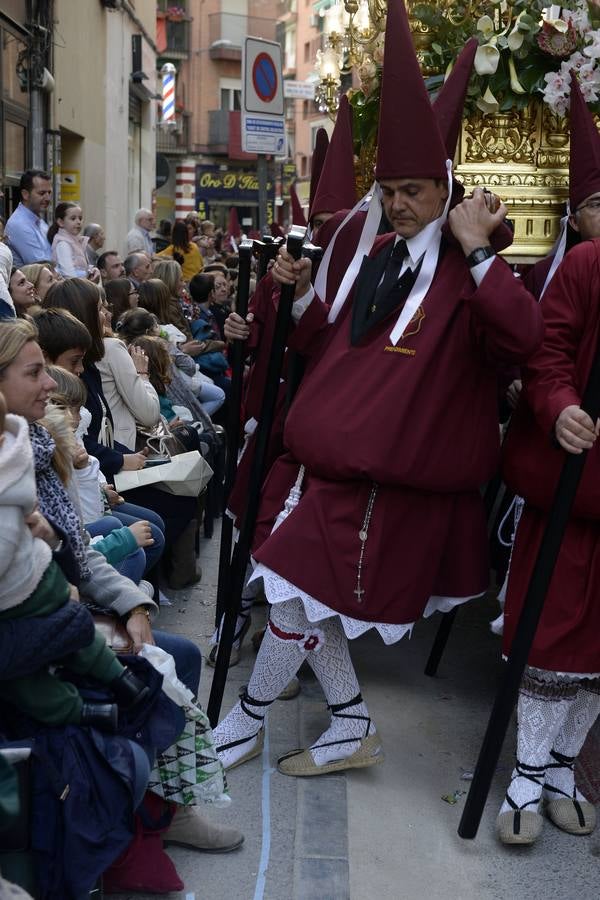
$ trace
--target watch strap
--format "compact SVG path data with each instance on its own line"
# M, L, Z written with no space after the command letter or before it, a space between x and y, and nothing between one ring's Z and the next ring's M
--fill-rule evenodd
M470 269L494 256L495 256L495 251L490 245L479 247L474 249L470 254L466 256L466 261Z

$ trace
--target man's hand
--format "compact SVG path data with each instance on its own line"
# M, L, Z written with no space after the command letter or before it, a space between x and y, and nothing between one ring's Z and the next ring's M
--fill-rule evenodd
M507 402L511 409L515 410L522 390L522 381L519 379L514 379L507 389L506 398Z
M600 430L600 420L598 420L595 427L592 419L578 406L572 405L565 408L558 417L555 424L555 437L563 449L574 454L579 454L584 450L591 450Z
M143 449L143 450L137 453L125 454L123 458L123 462L122 471L140 470L144 467L148 453L147 447Z
M296 261L283 247L279 252L277 259L271 271L274 281L281 285L288 284L296 284L296 295L298 298L304 296L309 289L312 264L310 260L306 258L302 258Z
M33 537L41 539L47 543L52 550L56 549L60 543L60 539L50 524L37 508L31 513L25 517L25 522L29 527Z
M129 617L125 623L126 629L134 644L134 652L137 653L141 650L144 643L154 645L155 643L152 633L150 622L144 614L136 614Z
M111 508L119 505L125 502L124 498L116 492L114 486L110 484L103 485L104 492Z
M150 523L145 520L141 520L128 526L134 537L138 546L143 548L154 544Z
M449 222L452 232L461 245L466 257L476 248L488 245L490 236L506 217L507 211L505 204L501 202L496 211L492 212L489 208L495 195L486 194L481 188L475 188L471 197L463 199L449 214Z
M254 313L248 313L245 320L235 312L231 312L224 323L224 333L227 340L230 341L239 340L244 341L248 339L250 332L249 326L252 322L254 318Z
M78 445L75 448L72 454L72 459L73 467L78 470L86 468L89 463L89 457L85 448Z

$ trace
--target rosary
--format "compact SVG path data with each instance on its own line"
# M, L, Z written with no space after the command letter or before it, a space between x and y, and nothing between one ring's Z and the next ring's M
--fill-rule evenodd
M357 567L357 578L356 587L354 591L358 602L362 604L362 597L365 592L361 585L361 577L365 548L368 538L368 533L373 511L378 485L374 483L371 489L362 526L358 536L361 543L360 552Z

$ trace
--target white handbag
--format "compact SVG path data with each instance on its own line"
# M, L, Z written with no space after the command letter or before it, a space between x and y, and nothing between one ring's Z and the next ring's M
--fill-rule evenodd
M209 482L213 474L211 467L198 451L194 450L175 456L168 462L133 471L123 471L114 475L114 484L117 491L122 492L136 488L152 485L168 493L184 496L197 497Z

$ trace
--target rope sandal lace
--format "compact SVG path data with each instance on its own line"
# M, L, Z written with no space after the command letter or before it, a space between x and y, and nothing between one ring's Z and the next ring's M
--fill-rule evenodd
M546 814L553 823L562 830L568 833L578 835L590 834L594 829L596 824L596 811L594 806L581 795L576 786L574 773L575 757L570 757L553 750L549 753L554 761L548 764L547 769L568 769L572 775L573 786L571 794L554 785L544 782L543 793ZM552 795L560 795L553 799Z
M378 732L369 733L371 726L371 719L368 715L343 713L343 711L364 703L361 693L346 703L328 705L333 718L362 721L366 723L363 736L352 736L318 743L306 750L298 749L284 755L278 759L278 770L283 774L298 777L326 774L347 769L368 767L383 762L384 757ZM358 744L358 748L352 753L319 765L315 761L311 751L329 747L335 747L349 744Z
M505 844L531 844L535 842L542 830L543 818L537 811L543 789L546 766L530 766L517 760L515 769L508 789L505 796L505 801L512 809L500 813L497 818L497 827L499 839ZM519 805L510 797L510 789L514 781L519 777L523 778L539 787L540 791L538 796ZM527 810L528 806L534 806L535 810Z
M216 747L216 752L220 755L224 769L230 770L258 756L262 751L264 743L264 714L260 715L249 708L249 704L254 707L268 707L273 701L264 701L253 699L246 690L240 700L240 707L245 715L261 723L259 728L254 734L234 740ZM226 754L232 749L256 741L247 752L238 758L234 757L232 761L228 763Z

